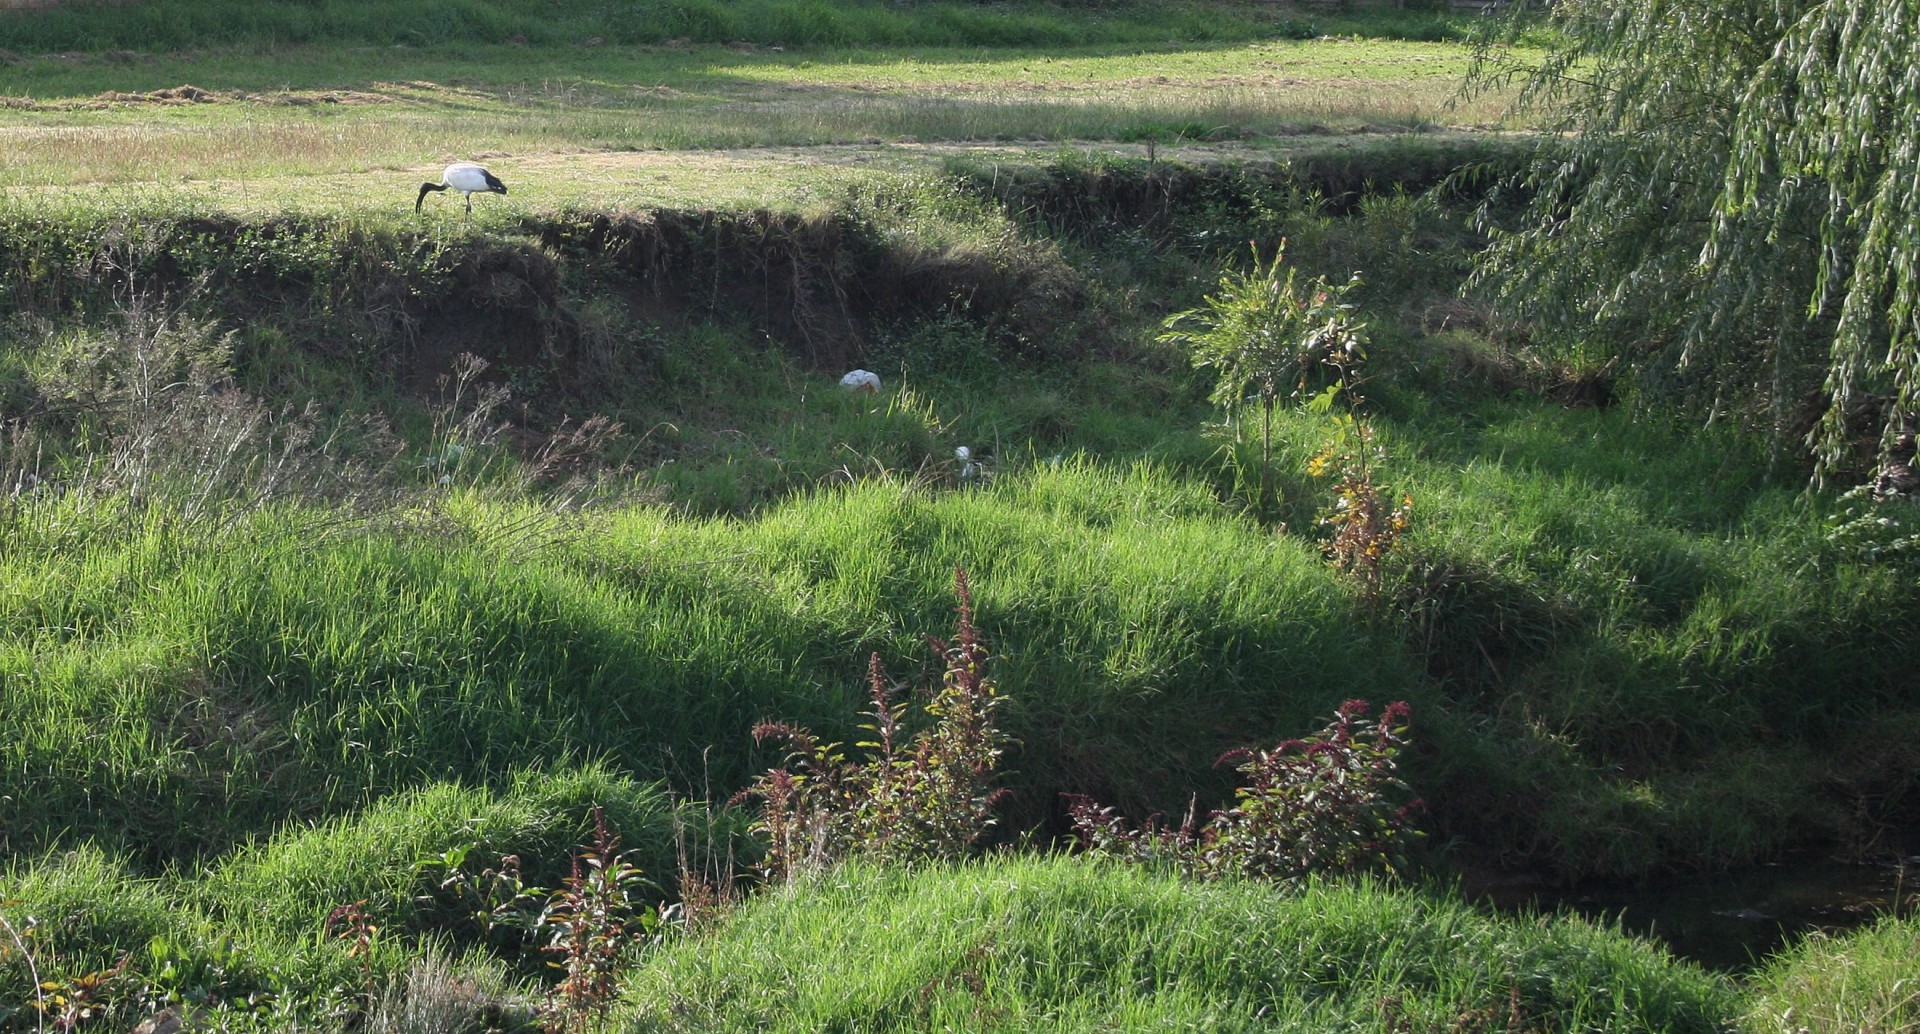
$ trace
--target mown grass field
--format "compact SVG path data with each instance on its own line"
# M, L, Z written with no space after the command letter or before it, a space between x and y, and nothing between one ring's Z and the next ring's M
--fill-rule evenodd
M662 900L677 897L679 867L748 868L757 854L728 798L779 757L748 731L771 718L858 740L870 653L913 684L938 680L923 637L953 629L953 570L965 567L1006 706L1004 847L1063 848L1062 793L1090 793L1139 817L1225 799L1224 750L1307 734L1347 697L1412 702L1415 742L1404 775L1429 804L1422 882L1273 891L1024 854L914 871L853 868L754 897L736 915L626 959L606 1029L1780 1029L1903 1029L1913 1004L1896 961L1912 920L1796 949L1742 984L1585 920L1493 917L1445 890L1462 865L1571 881L1748 866L1800 849L1883 856L1913 819L1920 707L1909 678L1920 599L1911 564L1760 437L1672 422L1567 343L1539 341L1457 290L1487 228L1469 218L1484 176L1420 197L1453 170L1511 160L1497 96L1454 105L1470 25L1433 15L1326 15L1261 4L789 4L561 5L223 5L210 2L0 16L0 605L0 1030L38 1030L42 981L70 999L103 972L97 1030L190 1005L217 1029L514 1029L540 997L541 953L477 923L445 872L514 855L547 887L563 878L599 804ZM1370 351L1357 409L1378 435L1375 474L1415 515L1372 595L1326 561L1331 492L1314 459L1344 438L1325 414L1283 404L1262 473L1258 406L1210 406L1211 378L1158 336L1163 322L1282 238L1302 275L1359 276ZM407 210L421 180L473 157L511 184L465 217L446 194ZM382 933L341 937L335 909L358 902ZM881 373L882 392L849 395L835 384L854 365Z
M679 37L669 44L373 46L333 44L98 57L86 54L16 55L7 64L0 186L174 192L255 210L312 207L365 211L370 196L406 196L410 183L455 159L487 159L518 189L512 205L582 204L612 206L697 202L716 161L680 152L838 145L851 156L774 153L772 168L760 169L756 153L727 156L736 176L754 178L750 196L779 196L791 162L915 162L931 144L995 145L1042 152L1082 142L1230 143L1252 155L1286 148L1302 134L1398 133L1494 122L1498 98L1455 103L1468 56L1463 44L1390 38L1273 39L1273 19L1245 17L1197 40L1139 39L1068 47L786 45Z

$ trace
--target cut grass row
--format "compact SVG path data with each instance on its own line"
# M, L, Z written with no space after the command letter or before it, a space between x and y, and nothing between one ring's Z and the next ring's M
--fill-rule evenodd
M1228 144L1256 158L1312 135L1358 131L1396 133L1498 121L1499 97L1458 98L1468 52L1460 45L1364 40L1121 49L744 53L718 48L560 52L502 47L458 54L319 48L262 55L226 53L165 57L131 65L78 65L41 58L10 68L8 89L32 98L0 110L0 187L73 189L124 184L150 190L205 183L265 205L299 205L301 194L339 188L324 178L426 172L452 159L486 158L520 191L547 189L550 157L582 153L871 144L996 143L1056 148L1069 142Z
M1149 153L1164 162L1200 165L1242 163L1250 169L1284 168L1288 163L1339 162L1361 169L1397 151L1476 147L1474 136L1450 133L1375 133L1278 139L1257 149L1234 144L1080 142L1068 145L1014 141L926 143L896 141L704 151L541 151L486 158L486 162L510 187L510 195L478 198L471 216L464 215L458 198L429 198L423 218L410 208L420 183L440 179L442 161L398 160L348 172L321 172L338 158L329 148L345 137L289 129L284 155L250 150L250 140L264 129L179 136L151 131L75 131L63 144L48 134L49 154L31 158L37 167L19 169L23 178L39 177L47 160L59 161L61 185L18 186L0 193L0 217L13 213L70 221L129 218L164 222L205 217L325 216L359 221L386 231L410 227L452 237L473 226L497 232L528 220L545 221L575 213L765 209L785 213L822 213L853 191L896 187L937 177L957 164L991 179L997 170L1009 179L1036 165L1130 165L1144 169ZM228 160L262 174L253 179L185 173L166 183L142 179L154 167L178 160L201 168ZM383 138L395 130L375 126L369 134Z
M207 90L260 94L272 101L279 92L399 88L424 80L450 83L443 105L490 99L559 109L616 106L640 94L684 95L688 100L765 99L801 91L837 88L888 92L936 91L966 94L997 86L1068 90L1165 84L1230 85L1236 81L1277 86L1290 80L1392 83L1408 87L1428 78L1458 78L1466 69L1470 48L1455 42L1338 38L1221 43L1164 41L1118 48L1083 39L1070 46L1011 45L991 48L923 47L901 48L827 47L795 51L716 46L545 48L483 46L418 50L316 45L270 51L219 50L137 55L118 61L79 57L17 59L9 68L10 114L86 116L108 122L180 115L181 101L103 95L140 93L188 82ZM220 112L200 109L196 117L216 120ZM282 101L325 101L295 94Z
M1388 38L1461 39L1472 21L1435 13L1302 11L1261 3L1117 0L1091 5L1014 0L989 4L940 1L902 4L871 0L641 0L623 5L571 0L552 4L522 0L370 3L365 0L338 0L309 4L252 4L236 0L192 0L159 6L107 7L79 3L0 15L0 48L29 54L99 52L124 60L127 52L181 51L220 47L268 48L307 43L424 47L511 43L524 46L580 45L590 40L616 45L678 42L793 47L1069 47L1088 44L1148 45L1174 41L1242 41L1352 33Z

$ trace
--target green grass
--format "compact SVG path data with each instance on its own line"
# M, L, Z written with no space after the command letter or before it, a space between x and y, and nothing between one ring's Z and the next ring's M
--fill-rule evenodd
M1205 142L1258 156L1306 135L1359 131L1399 133L1497 121L1498 97L1455 103L1469 56L1464 44L1344 38L1309 42L1099 44L1087 39L1068 47L765 50L512 47L496 45L415 51L328 44L261 53L217 49L120 63L25 57L7 70L18 107L0 107L0 134L11 143L0 160L0 185L33 196L119 187L206 196L250 208L303 207L309 194L332 196L337 207L362 209L381 183L405 196L418 181L452 159L484 158L516 189L506 204L539 206L565 200L649 204L684 175L675 165L692 160L705 176L716 163L782 169L789 163L844 164L854 160L926 165L925 149L938 144L1054 149L1070 141L1178 146ZM853 155L662 156L649 151L855 146ZM189 84L198 89L196 104L165 92Z
M532 954L460 924L422 859L522 852L551 882L598 802L664 892L691 815L665 797L722 800L777 758L752 746L752 723L777 718L856 740L870 651L908 682L937 674L922 637L952 628L952 568L965 565L1006 704L1009 838L1057 833L1059 791L1084 790L1140 816L1222 799L1221 751L1308 733L1345 697L1414 701L1408 779L1431 802L1432 864L1495 863L1573 879L1757 863L1795 846L1869 842L1908 821L1920 712L1907 685L1920 602L1908 567L1871 562L1827 537L1831 503L1735 431L1676 427L1645 411L1566 407L1586 371L1452 295L1477 237L1456 203L1404 197L1500 145L1404 129L1492 121L1488 108L1445 109L1465 51L1406 20L1359 16L1355 38L1296 43L1287 12L1264 6L810 5L675 6L703 23L683 44L592 30L609 8L456 7L424 38L426 8L259 5L177 50L218 5L142 5L0 19L51 33L9 46L0 185L0 849L8 922L37 917L37 957L66 982L132 951L142 972L258 1006L221 1014L235 1030L324 1026L433 981L526 999ZM1414 891L1322 886L1292 897L1041 858L963 868L842 874L764 897L719 931L640 960L618 1019L626 1027L1677 1029L1807 1013L1856 964L1880 994L1899 977L1873 937L1782 962L1762 1004L1626 938L1570 920L1495 920ZM1306 275L1361 272L1382 480L1414 497L1414 521L1372 606L1320 556L1326 485L1306 472L1330 428L1292 409L1278 419L1277 498L1250 498L1250 447L1206 408L1207 384L1153 337L1166 313L1198 304L1226 265L1281 237ZM405 203L442 161L484 157L514 192L416 218ZM363 899L389 934L366 964L318 928L330 908ZM0 1028L27 1029L25 960L0 941ZM625 423L625 436L541 461L541 446L594 413ZM466 351L491 364L456 402L443 381ZM856 364L882 373L885 392L848 396L834 381ZM215 96L114 98L192 82ZM115 32L138 30L141 54L106 53ZM962 444L991 476L963 475Z
M1044 813L1056 789L1108 785L1170 807L1226 743L1224 729L1264 726L1276 737L1326 711L1356 683L1406 685L1394 651L1342 617L1349 605L1309 551L1209 515L1211 498L1148 469L1128 475L1075 465L984 493L927 494L882 482L776 507L754 521L685 521L645 509L561 522L518 507L456 505L418 527L313 535L314 520L259 519L228 538L165 527L113 545L98 541L83 564L46 568L69 512L9 541L8 666L25 674L7 681L7 824L24 850L46 835L103 838L149 859L192 857L270 831L290 815L322 816L437 775L496 782L518 768L568 756L609 757L627 770L686 778L704 769L722 795L742 785L756 758L746 732L757 719L778 717L849 732L866 651L879 650L903 673L925 663L918 635L946 628L946 584L958 563L975 571L982 624L1014 696L1012 727L1028 741L1017 762L1024 815Z
M944 629L951 567L973 569L1014 705L1018 827L1041 821L1062 789L1090 789L1140 812L1223 791L1209 760L1250 737L1298 735L1346 695L1414 699L1428 751L1417 763L1440 824L1472 851L1579 876L1746 863L1799 843L1874 837L1895 783L1851 781L1857 759L1896 782L1913 765L1903 673L1916 601L1898 568L1867 565L1826 541L1823 509L1745 440L1527 397L1521 360L1462 359L1461 337L1414 331L1456 250L1442 213L1382 198L1352 221L1304 214L1288 181L1169 167L1150 193L1140 164L1066 161L999 181L977 166L943 178L871 176L809 214L563 213L510 226L160 216L138 224L89 210L11 214L12 305L56 324L19 322L7 394L25 415L63 415L8 455L58 483L93 484L101 443L121 441L111 476L162 493L210 479L241 498L208 506L197 488L141 515L111 491L13 511L4 646L24 676L9 683L17 843L98 834L149 864L269 834L287 815L321 819L447 771L484 784L555 758L605 758L647 776L684 776L709 746L710 773L728 793L760 762L743 737L754 720L780 717L846 733L867 650L915 666L915 635ZM1284 233L1310 273L1380 254L1425 273L1383 272L1373 381L1387 482L1414 495L1416 523L1386 581L1389 620L1374 621L1316 556L1326 486L1304 472L1330 431L1301 411L1279 416L1278 503L1248 509L1184 363L1122 330L1204 292L1215 235ZM275 400L381 413L396 435L343 436L280 487L211 469L201 442L251 413L291 442L305 425L235 402L128 406L74 384L113 377L129 328L77 314L112 307L120 266L197 283L190 309L253 314L231 344L236 387ZM442 465L454 423L470 415L433 383L470 346L488 357L520 439L472 432L460 466ZM551 475L522 475L518 458L565 416L600 411L628 424L628 438ZM832 382L855 363L883 371L886 393L848 397ZM790 323L800 306L773 293L796 281L821 285L807 303L841 323ZM995 471L984 491L963 484L952 450L966 444ZM917 311L862 306L959 296L973 305ZM867 331L860 352L815 352L851 327ZM300 501L306 491L357 504L343 512ZM454 491L416 501L446 471ZM1046 175L1083 209L1045 194Z
M555 886L568 872L573 849L591 835L596 806L654 880L654 897L668 889L678 841L695 852L706 850L697 828L677 826L659 790L590 766L520 774L499 792L431 781L324 824L283 826L273 837L213 859L205 870L185 866L156 874L91 844L49 854L13 853L0 871L0 915L31 946L32 968L10 939L0 954L0 1030L33 1030L34 973L47 999L70 993L81 979L124 963L125 981L107 984L94 1020L130 1026L163 1006L218 1010L224 1023L248 1030L279 1030L360 1006L368 975L380 986L428 958L459 954L466 978L503 984L508 962L520 966L519 983L539 968L537 948L497 931L489 934L468 914L472 906L434 888L447 870L433 861L462 857L469 873L500 865L502 854L517 855L530 886ZM326 926L333 908L357 902L380 928L368 955L356 958L352 942Z
M424 782L417 788L386 796L364 808L314 825L285 824L271 837L226 854L191 889L192 896L229 925L265 931L318 931L333 907L356 901L396 932L451 927L455 936L476 939L479 930L460 926L463 917L425 891L448 870L423 863L460 857L468 872L498 866L503 855L518 855L526 879L534 886L556 886L568 873L572 852L594 836L593 808L600 808L609 825L664 894L675 860L675 818L658 785L642 785L598 766L543 772L520 771L497 793L441 782Z
M1810 937L1772 960L1754 979L1750 1004L1741 1029L1758 1034L1772 1034L1783 1031L1804 1031L1814 1034L1845 1031L1861 1034L1891 1034L1920 1028L1920 977L1915 976L1914 959L1920 956L1920 924L1909 910L1904 918L1884 917L1870 927L1847 935Z
M1283 36L1360 33L1388 38L1461 39L1469 31L1467 19L1414 12L1347 13L1298 11L1259 4L1182 2L1152 3L1135 0L1076 6L1021 0L988 4L944 2L902 5L869 0L774 0L665 2L650 0L623 5L518 0L496 3L370 3L338 0L315 4L249 4L228 0L196 0L160 8L92 9L80 4L0 18L0 47L27 53L106 51L110 59L128 60L116 51L161 52L239 46L255 48L317 43L348 43L411 47L471 44L578 45L592 38L613 45L691 43L795 47L862 46L1063 47L1089 43L1138 45L1177 40L1251 41Z
M1723 1029L1738 1005L1728 986L1625 937L1572 920L1493 921L1455 902L1365 886L1316 885L1294 894L1256 885L1197 885L1118 866L1055 858L1003 860L916 872L845 869L765 894L716 931L644 959L627 984L615 1028L626 1031L1011 1030L1079 1031L1172 1029L1257 1030L1546 1029L1608 1031L1710 1031Z
M550 757L604 756L635 772L687 779L696 759L726 793L757 764L744 730L764 717L841 730L858 705L860 660L876 648L903 672L925 663L914 638L945 627L945 582L956 564L973 572L985 631L1011 702L1018 826L1037 820L1059 790L1098 790L1133 809L1180 808L1190 785L1220 791L1208 761L1229 746L1301 732L1343 696L1412 697L1432 751L1414 770L1445 826L1472 833L1471 844L1579 873L1638 874L1667 863L1733 864L1845 828L1817 787L1843 770L1819 755L1833 741L1895 753L1904 622L1885 618L1914 604L1893 572L1782 575L1785 529L1817 536L1817 518L1774 504L1764 531L1698 532L1611 489L1484 461L1459 471L1403 460L1422 520L1406 549L1447 575L1407 588L1426 629L1370 628L1306 541L1219 515L1210 487L1191 476L1078 461L1005 470L989 490L959 489L951 460L924 469L917 487L887 478L799 495L747 519L691 520L650 508L560 519L520 506L454 498L436 512L315 537L325 514L263 516L222 537L162 522L130 537L111 518L54 508L15 524L7 551L9 685L9 828L114 838L147 859L200 854L270 830L288 814L323 816L447 771L485 782ZM1592 413L1554 415L1547 425L1592 439L1628 434L1623 421ZM1647 446L1695 463L1725 456L1714 444L1660 437ZM880 407L841 413L843 436L888 416ZM54 564L78 536L92 542L83 564ZM929 461L962 439L930 440ZM1808 697L1807 672L1834 695ZM1436 694L1418 668L1444 675Z

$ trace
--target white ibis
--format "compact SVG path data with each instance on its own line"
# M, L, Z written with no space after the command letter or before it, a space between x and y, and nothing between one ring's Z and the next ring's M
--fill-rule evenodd
M502 181L478 164L467 162L457 162L446 167L440 182L422 183L416 202L416 212L420 212L426 194L453 189L461 191L465 196L467 213L471 213L471 195L480 192L505 194L509 191Z
M855 369L842 377L839 383L842 388L852 392L864 391L870 393L877 393L881 388L881 381L877 374L861 369Z

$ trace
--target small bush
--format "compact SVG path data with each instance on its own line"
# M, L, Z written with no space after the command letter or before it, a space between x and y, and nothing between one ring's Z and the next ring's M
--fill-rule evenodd
M1334 566L1355 579L1365 600L1371 605L1380 599L1382 565L1410 524L1413 497L1403 494L1396 506L1375 475L1385 455L1375 443L1375 433L1370 423L1346 413L1334 417L1345 439L1324 449L1309 462L1309 474L1331 477L1333 501L1319 516L1319 524L1331 533L1322 549Z
M1294 265L1283 269L1285 240L1264 266L1256 254L1252 271L1228 271L1222 275L1216 293L1206 297L1203 308L1174 314L1166 319L1161 341L1184 348L1196 368L1213 367L1218 375L1209 399L1231 413L1249 396L1257 397L1262 408L1262 470L1271 465L1273 409L1282 397L1303 398L1329 384L1346 385L1350 367L1364 356L1364 324L1357 320L1345 296L1360 283L1357 275L1338 287L1319 276L1305 286L1298 284Z
M1408 704L1391 703L1377 722L1367 719L1368 703L1351 699L1340 706L1333 722L1313 738L1287 741L1269 751L1239 750L1225 755L1249 781L1236 791L1236 805L1213 813L1202 827L1190 818L1182 827L1130 829L1112 808L1102 808L1084 796L1072 798L1071 814L1077 833L1090 853L1172 865L1187 875L1203 878L1240 875L1275 881L1296 880L1313 873L1400 872L1406 864L1406 848L1417 835L1409 820L1423 805L1418 799L1396 806L1390 798L1406 788L1396 775L1397 755L1407 742Z
M592 1018L604 1012L614 993L616 969L628 948L652 937L658 926L657 913L641 907L640 895L646 880L608 829L602 810L595 808L595 843L575 853L573 872L550 895L534 929L548 939L542 949L555 957L564 977L549 993L543 1025L556 1034L586 1030Z
M443 870L436 889L421 897L443 907L454 902L489 935L510 930L522 943L533 942L563 976L548 989L536 1019L551 1034L585 1031L611 1000L617 970L631 949L654 938L660 930L662 910L647 900L653 887L633 860L639 852L622 849L602 807L593 807L593 843L574 850L570 873L553 888L529 885L522 878L518 855L503 855L497 868L489 867L476 874L465 868L470 851L463 847L415 866L417 871ZM369 969L369 996L377 1012L383 1001L372 994ZM355 915L356 906L342 906Z
M864 762L849 761L837 743L821 744L807 729L767 722L754 728L755 740L783 739L793 745L794 769L776 768L764 774L737 798L759 798L762 812L754 827L769 839L765 872L777 880L854 854L889 861L958 857L977 843L994 824L993 811L1005 793L991 787L1005 740L993 718L1001 699L994 683L983 674L987 653L973 624L971 596L964 570L955 570L959 623L954 644L928 637L947 667L941 684L922 708L934 723L902 742L907 703L898 700L876 653L869 662L873 739L857 745L875 752Z

